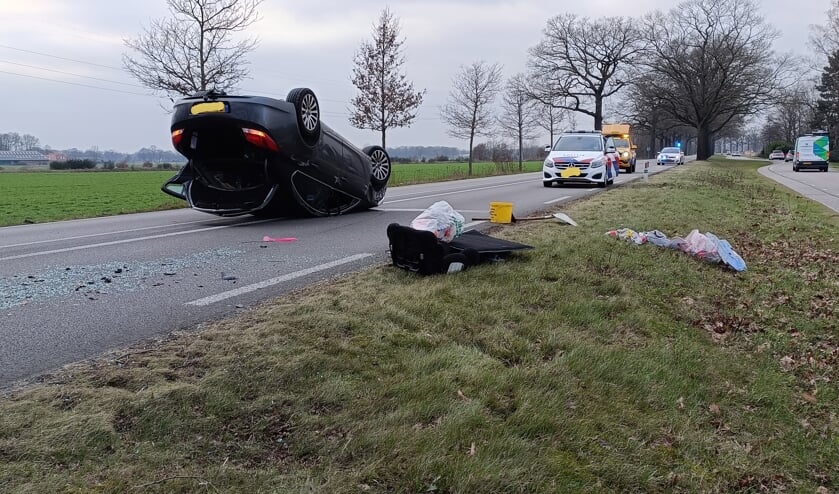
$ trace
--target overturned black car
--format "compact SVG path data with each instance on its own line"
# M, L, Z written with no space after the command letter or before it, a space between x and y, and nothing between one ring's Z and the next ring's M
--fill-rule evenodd
M377 206L384 197L391 172L391 161L385 149L373 145L359 150L322 122L319 104L315 94L308 87L290 90L285 100L256 96L234 96L211 90L176 101L171 127L174 148L188 159L188 163L161 187L164 192L184 200L194 209L222 216L250 214L273 216L303 215L326 216Z

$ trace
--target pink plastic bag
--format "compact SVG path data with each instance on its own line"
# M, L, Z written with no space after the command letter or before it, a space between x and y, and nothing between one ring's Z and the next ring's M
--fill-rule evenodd
M685 237L685 244L681 249L701 259L713 262L720 262L720 257L716 243L705 235L694 229Z

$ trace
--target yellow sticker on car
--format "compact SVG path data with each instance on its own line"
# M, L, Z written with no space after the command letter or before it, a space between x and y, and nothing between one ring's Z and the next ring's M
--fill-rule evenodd
M226 107L224 102L203 102L193 105L190 109L190 113L194 115L203 113L222 112L226 112Z
M566 178L580 176L581 174L580 169L576 167L570 167L563 170L560 173L560 174L562 178Z

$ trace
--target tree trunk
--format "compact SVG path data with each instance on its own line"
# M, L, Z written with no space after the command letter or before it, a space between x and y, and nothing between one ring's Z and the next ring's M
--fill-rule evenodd
M523 140L522 133L520 130L518 138L518 144L519 172L523 171Z
M474 132L471 135L470 133L469 146L468 171L468 176L472 176L473 151Z
M386 130L383 128L382 127L381 134L381 147L384 149L386 149Z
M598 131L602 130L602 122L603 118L602 116L603 104L603 100L602 96L595 94L595 99L594 130Z
M712 135L707 126L700 125L697 129L697 160L707 160L713 153L713 146Z

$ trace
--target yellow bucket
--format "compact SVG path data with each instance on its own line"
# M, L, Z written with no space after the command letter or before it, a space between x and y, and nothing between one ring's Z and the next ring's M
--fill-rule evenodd
M512 217L513 203L505 202L490 202L490 223L511 223Z

